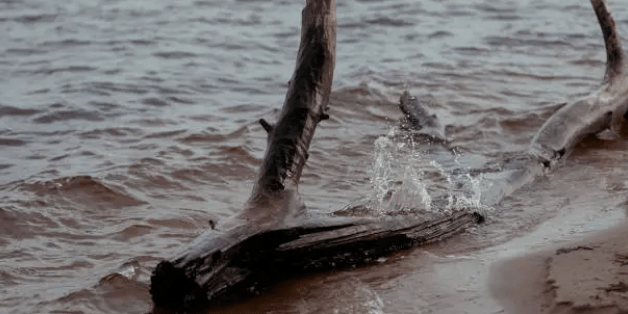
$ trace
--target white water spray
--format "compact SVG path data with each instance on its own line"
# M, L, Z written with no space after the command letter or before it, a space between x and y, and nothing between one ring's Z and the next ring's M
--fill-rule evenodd
M375 143L372 166L373 173L372 178L373 193L372 198L373 209L383 213L406 211L433 212L449 212L462 209L475 209L488 210L481 203L481 192L482 176L472 176L469 169L465 169L460 163L458 154L453 154L450 161L444 163L452 165L448 167L438 162L431 154L429 150L429 144L419 146L409 137L400 139L399 129L393 128L388 135L378 138ZM434 203L434 199L442 199L441 203Z

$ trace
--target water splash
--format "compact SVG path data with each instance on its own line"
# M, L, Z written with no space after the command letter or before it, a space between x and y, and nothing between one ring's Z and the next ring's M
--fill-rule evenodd
M460 161L461 155L449 151L445 154L439 154L437 158L433 155L430 144L422 142L420 145L414 141L412 136L403 136L403 131L393 127L388 134L377 139L375 143L372 165L373 172L371 181L373 189L372 199L373 209L383 214L392 212L411 211L447 213L453 211L464 209L480 210L484 212L489 209L481 203L483 179L482 175L473 176L470 169L463 166Z
M374 191L374 198L375 209L380 212L401 211L408 211L419 205L421 210L431 211L431 197L427 190L423 177L425 173L415 166L416 161L424 158L421 153L404 154L407 144L393 141L390 136L384 136L376 139L372 166L373 168L372 183Z

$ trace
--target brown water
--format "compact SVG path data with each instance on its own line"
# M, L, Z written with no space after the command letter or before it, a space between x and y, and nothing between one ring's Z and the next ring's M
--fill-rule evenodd
M156 264L209 227L209 219L221 220L237 211L247 197L265 147L265 133L256 122L259 118L274 119L281 105L293 67L299 39L301 1L174 1L72 0L61 2L38 0L2 0L0 8L0 310L9 313L148 313L153 311L148 291L150 273ZM397 253L380 265L353 270L328 272L288 281L263 291L260 296L217 312L233 313L498 313L500 308L484 296L480 279L491 259L539 244L556 234L545 230L558 230L566 236L605 227L623 216L628 187L626 161L628 142L587 139L557 171L533 182L499 204L483 202L482 189L495 180L490 167L525 150L532 136L559 103L587 93L599 85L604 69L605 54L600 30L588 1L531 0L511 1L383 1L349 0L339 1L337 59L330 115L317 129L300 191L311 210L333 211L358 198L381 199L382 190L395 190L395 199L381 202L381 211L404 210L405 205L431 210L446 210L463 203L477 206L487 213L488 222L438 246ZM405 88L418 96L434 99L432 110L446 126L455 152L398 146L381 136L391 133L401 115L394 103ZM628 9L621 0L608 0L621 34L628 37ZM577 217L572 224L551 225L562 217Z

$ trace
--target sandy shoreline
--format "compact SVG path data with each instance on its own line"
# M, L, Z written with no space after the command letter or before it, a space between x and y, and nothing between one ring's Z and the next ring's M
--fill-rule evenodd
M624 222L620 225L582 240L514 258L498 262L491 269L489 288L492 295L504 307L505 313L524 314L531 313L589 313L593 314L628 313L628 223Z

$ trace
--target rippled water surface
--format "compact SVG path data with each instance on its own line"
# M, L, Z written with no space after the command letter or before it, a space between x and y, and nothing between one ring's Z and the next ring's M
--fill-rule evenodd
M265 134L256 121L262 117L273 121L283 101L299 41L302 1L225 1L0 0L0 291L0 313L148 313L153 310L148 291L151 268L209 227L209 220L221 220L237 211L247 197L265 148ZM415 282L414 274L430 271L428 260L434 256L467 252L523 234L557 213L594 207L602 212L623 209L628 185L625 163L628 145L624 140L611 142L589 137L557 171L528 185L500 204L481 204L478 186L491 182L480 170L523 152L537 129L562 101L586 94L599 85L604 71L605 54L601 33L589 1L560 0L484 1L449 0L406 1L340 0L337 7L338 27L337 57L330 116L316 131L300 190L309 209L332 212L359 198L379 199L383 210L406 210L407 206L439 211L467 201L489 212L487 224L432 249L408 251L385 265L344 272L325 273L285 282L223 312L306 313L461 313L466 308ZM419 97L431 99L431 109L446 126L452 150L386 143L401 115L395 104L404 88ZM628 36L628 9L621 0L608 0L621 35ZM461 182L467 189L460 192L454 182Z

